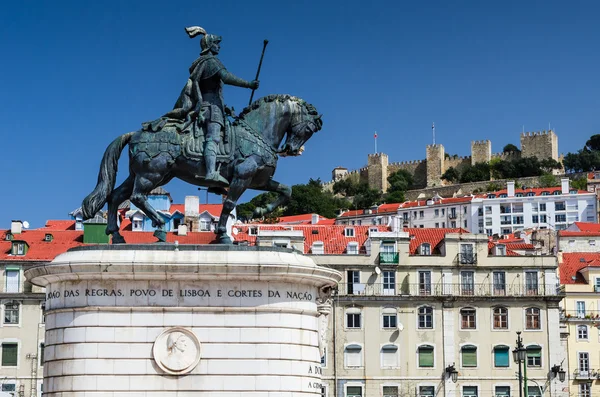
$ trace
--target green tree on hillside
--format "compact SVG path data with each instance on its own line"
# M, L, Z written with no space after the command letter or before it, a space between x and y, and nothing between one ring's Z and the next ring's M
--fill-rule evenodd
M513 144L506 144L503 149L503 153L518 153L522 152L518 149L518 147Z

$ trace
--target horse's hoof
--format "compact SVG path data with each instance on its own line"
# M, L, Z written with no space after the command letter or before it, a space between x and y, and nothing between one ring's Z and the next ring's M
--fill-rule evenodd
M111 245L112 244L125 244L126 242L123 236L118 233L116 233L112 235Z
M158 242L166 242L166 235L167 235L166 231L160 230L155 230L153 234L158 240Z

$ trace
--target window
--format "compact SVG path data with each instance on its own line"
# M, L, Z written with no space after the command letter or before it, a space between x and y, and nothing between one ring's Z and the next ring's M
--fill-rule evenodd
M535 193L533 192L529 192L525 195L528 197L532 197L535 196Z
M355 270L348 270L347 273L347 284L348 294L362 294L364 291L364 285L360 283L360 272Z
M586 313L585 305L585 301L576 301L576 314L578 318L584 318Z
M419 212L419 218L424 218L424 212L425 211L421 210Z
M431 271L419 271L418 273L419 285L419 294L422 295L431 295Z
M49 242L51 242L53 239L53 235L49 233L46 233L44 239L44 241Z
M490 206L485 206L485 214L488 215L492 214L492 207Z
M16 383L12 382L8 381L10 382L3 383L1 387L1 391L4 392L16 392Z
M589 246L595 246L596 244L596 240L589 240L588 242Z
M5 273L5 287L4 292L9 293L18 293L20 289L20 270L17 268L6 268Z
M133 231L142 230L143 228L143 223L141 219L133 219L132 224L132 229Z
M476 257L474 253L473 246L472 244L461 244L460 247L460 255L459 253L460 264L475 264L476 262Z
M586 325L578 325L577 328L577 339L580 340L588 340L588 326Z
M383 397L398 397L398 386L384 386L383 385L382 390Z
M566 215L564 214L559 214L555 215L555 222L566 222Z
M435 386L419 386L419 397L434 397L435 395Z
M532 215L532 223L539 223L539 216L537 215Z
M435 209L434 212L434 216L437 217L439 216L439 209Z
M18 343L2 343L2 351L1 366L17 366L18 348Z
M525 272L526 290L526 295L538 295L538 275L537 271L527 271Z
M386 295L394 295L395 293L395 272L393 271L384 271L382 272L383 286L383 294Z
M353 237L355 236L354 232L354 228L346 228L345 231L345 236L348 237Z
M257 236L258 234L258 227L250 227L249 230L249 235L253 236Z
M430 345L423 345L418 347L418 367L434 367L434 347Z
M494 366L497 367L509 367L509 364L510 350L509 346L504 345L494 346Z
M200 220L200 231L210 231L211 229L211 221L209 220Z
M545 212L546 210L546 203L540 203L539 206L539 211L541 212Z
M541 196L547 196L551 194L547 191L543 191L542 193L541 191Z
M527 308L526 311L526 329L531 330L536 330L541 329L540 322L540 309L538 308Z
M382 327L385 329L395 329L397 326L397 314L396 309L390 308L385 308L384 310L383 308L382 321Z
M41 316L41 323L44 324L45 324L46 316L46 306L45 302L42 302L40 306Z
M45 345L44 343L40 343L39 360L39 365L42 366L44 365L45 357Z
M398 367L398 347L395 345L390 344L384 345L381 349L381 368L394 368Z
M463 392L462 396L465 397L477 397L478 395L478 387L476 386L463 386Z
M423 306L418 309L418 329L433 329L433 308L428 306Z
M494 395L497 397L510 397L510 386L495 386L495 390Z
M322 367L326 367L327 365L327 347L323 347L323 355L321 357L321 365Z
M493 310L493 328L496 329L508 329L508 309L505 307L495 307Z
M531 345L533 346L527 346L526 351L527 349L527 366L530 367L540 367L541 365L541 347Z
M13 301L5 303L4 308L4 324L10 324L15 325L19 324L19 306L18 302L14 302Z
M356 255L359 253L358 250L358 243L356 242L349 242L347 246L347 254L350 255Z
M346 396L349 397L362 397L362 387L360 386L346 386Z
M474 295L474 272L472 271L462 271L461 274L461 294L464 295Z
M477 350L476 346L472 345L466 345L461 348L462 367L477 367Z
M584 382L585 383L579 383L579 393L578 397L590 397L591 395L591 389L590 385Z
M281 240L277 241L273 241L273 247L284 248L289 248L289 240Z
M13 242L12 246L12 250L11 254L14 255L24 255L25 253L25 243L23 242Z
M360 311L354 311L360 309L350 309L353 311L347 311L346 316L346 327L348 328L352 328L357 329L361 328L361 315Z
M347 345L344 352L345 360L345 367L362 367L362 346L355 344Z
M558 211L565 211L566 207L565 202L556 202L555 205L555 210Z
M527 396L530 397L541 397L542 395L542 393L539 386L535 385L533 386L528 386L527 389Z
M461 329L476 329L476 310L473 308L464 308L460 310L461 320Z
M506 283L505 279L506 279L504 271L497 271L493 272L493 294L496 296L502 296L506 295Z
M589 353L585 352L579 352L578 355L578 370L580 374L587 374L589 370Z
M420 255L425 256L427 256L431 255L431 245L428 243L424 243L420 245Z

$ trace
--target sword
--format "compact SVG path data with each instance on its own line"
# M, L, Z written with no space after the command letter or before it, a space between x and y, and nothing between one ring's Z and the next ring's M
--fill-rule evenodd
M262 64L266 47L268 43L268 40L265 39L263 43L263 48L260 60L257 71L255 80L258 80ZM251 105L253 98L255 90L253 88L249 102L249 105Z

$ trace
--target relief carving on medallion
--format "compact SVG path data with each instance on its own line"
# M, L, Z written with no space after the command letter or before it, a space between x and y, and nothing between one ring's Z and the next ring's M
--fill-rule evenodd
M155 341L153 348L153 357L157 365L165 372L172 375L182 375L190 372L198 365L200 358L200 343L194 333L187 329L179 327L167 329L159 335Z

